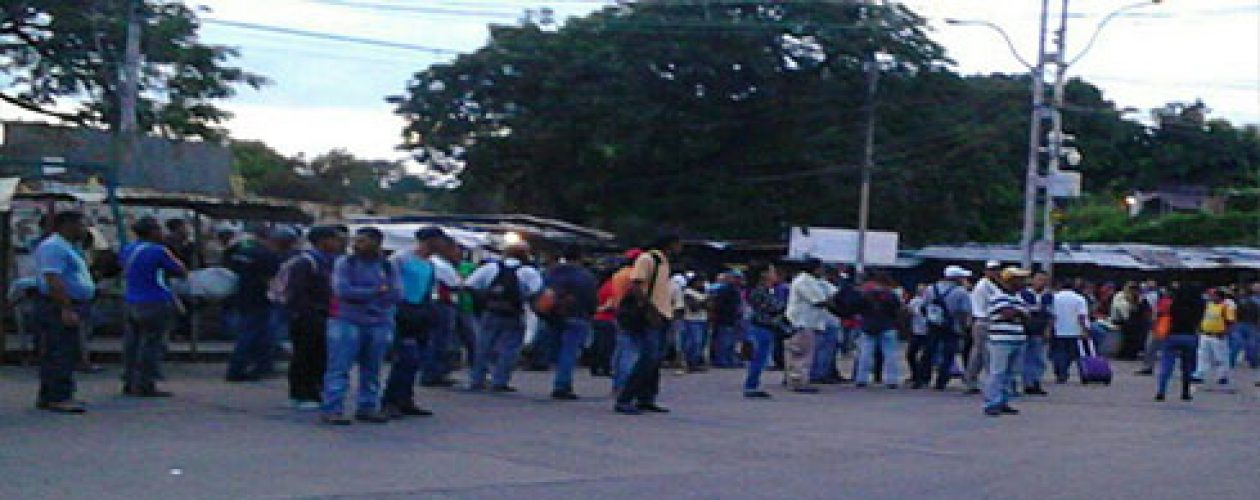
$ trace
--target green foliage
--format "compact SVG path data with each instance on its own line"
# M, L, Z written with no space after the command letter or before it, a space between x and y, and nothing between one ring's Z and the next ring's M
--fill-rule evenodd
M119 120L118 98L120 73L126 37L127 0L0 0L0 100L33 111L79 124L117 127ZM198 37L199 22L195 11L180 2L150 0L143 2L142 60L138 119L141 129L173 137L217 140L226 137L220 124L231 116L213 102L233 96L237 86L261 87L267 79L229 64L238 53L230 47L203 44Z
M1177 213L1160 216L1129 217L1126 209L1120 203L1093 202L1071 209L1063 222L1061 241L1085 243L1101 243L1130 242L1175 245L1204 246L1225 245L1256 245L1260 234L1260 212L1250 211L1234 211L1221 214L1195 213Z
M391 99L406 122L405 143L431 171L458 177L463 186L444 197L443 206L454 210L540 213L608 228L631 237L666 228L710 237L779 239L791 225L856 226L866 84L864 65L873 49L890 55L893 63L881 70L871 226L900 232L908 246L941 241L1014 241L1020 228L1029 124L1029 77L1000 75L963 77L953 72L943 49L928 37L923 19L905 8L853 3L752 1L714 5L697 2L639 2L607 9L550 32L533 25L495 27L486 48L416 73L403 95ZM1225 186L1260 171L1260 139L1223 122L1168 124L1151 130L1127 119L1092 85L1076 79L1068 84L1066 123L1084 157L1085 189L1114 196L1132 189L1188 182Z
M406 172L399 162L359 159L343 150L334 150L309 160L299 157L286 157L260 142L250 141L233 141L230 146L233 156L233 171L244 179L247 192L265 196L312 201L343 203L362 203L366 201L399 205L410 204L414 196L424 190L424 182Z

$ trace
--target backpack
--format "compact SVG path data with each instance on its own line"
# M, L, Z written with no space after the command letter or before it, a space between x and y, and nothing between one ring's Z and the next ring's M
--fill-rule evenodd
M520 286L520 280L517 272L521 266L509 266L503 263L497 264L499 270L484 293L484 308L488 312L500 315L514 316L523 313L524 298Z
M851 319L860 314L864 306L865 300L862 293L851 283L844 283L838 292L833 297L831 311L838 317L842 319Z
M929 326L937 328L952 328L952 319L950 316L948 308L944 301L944 297L953 292L952 287L943 295L935 284L932 288L932 300L924 302L922 306L922 312Z
M267 297L272 303L283 305L287 303L290 295L290 279L293 269L298 265L305 263L309 263L312 269L318 269L318 262L308 251L293 257L281 265L276 274L268 283Z

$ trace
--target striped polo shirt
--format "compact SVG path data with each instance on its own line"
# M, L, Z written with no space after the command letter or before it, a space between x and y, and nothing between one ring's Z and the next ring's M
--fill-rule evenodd
M1028 313L1028 306L1020 296L995 287L995 292L990 298L988 304L988 317L990 321L988 329L990 342L1017 342L1021 343L1026 341L1025 327L1024 323ZM1009 310L1015 310L1017 314L1009 318L1004 318L1002 313Z

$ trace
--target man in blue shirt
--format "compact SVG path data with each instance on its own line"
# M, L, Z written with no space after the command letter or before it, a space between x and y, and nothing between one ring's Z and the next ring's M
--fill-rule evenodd
M78 328L86 316L88 306L96 291L86 262L74 244L82 240L87 232L83 214L71 211L57 213L53 219L53 233L40 243L34 253L37 270L38 297L35 302L35 330L43 340L40 373L40 385L36 407L57 413L80 414L85 412L84 404L73 399L75 388L73 372L80 355Z
M383 402L383 411L391 417L414 416L432 416L433 412L418 407L414 400L414 389L421 366L422 352L431 332L437 327L438 314L433 299L437 281L435 265L430 259L440 242L448 237L442 229L435 227L426 227L416 231L417 246L410 251L398 253L390 259L399 275L401 284L401 299L396 312L396 324L394 345L395 359L386 383Z
M558 343L557 363L551 398L558 400L575 400L579 397L573 392L573 373L582 348L591 332L591 322L597 306L597 283L592 273L581 265L582 254L580 248L573 246L564 251L564 262L552 268L545 277L546 288L552 291L554 301L550 311L538 311L544 318L545 328L553 332L553 337Z
M124 272L127 328L125 330L123 356L124 362L123 395L142 397L170 397L170 393L156 389L155 382L164 349L163 343L166 336L173 327L181 308L176 297L166 282L171 277L181 277L187 274L185 266L162 242L162 229L157 220L151 217L143 217L132 228L138 240L124 248L119 257Z

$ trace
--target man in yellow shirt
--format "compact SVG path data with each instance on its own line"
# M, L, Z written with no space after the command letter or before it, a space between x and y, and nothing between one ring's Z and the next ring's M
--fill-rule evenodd
M1229 384L1230 367L1228 333L1237 316L1236 308L1223 289L1215 289L1209 292L1209 299L1200 328L1201 335L1198 353L1198 367L1195 379L1204 380L1214 372L1219 375L1217 379L1219 385L1224 386Z

